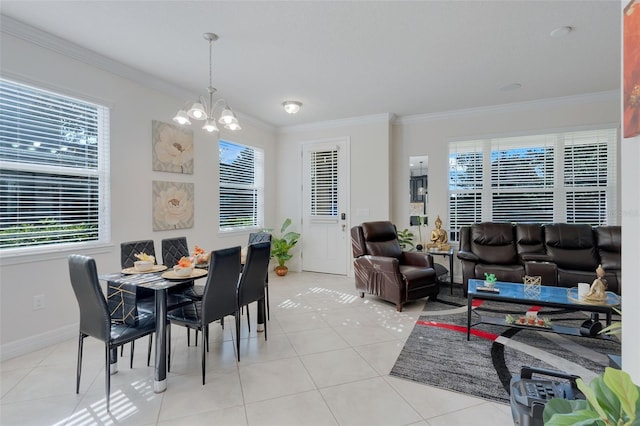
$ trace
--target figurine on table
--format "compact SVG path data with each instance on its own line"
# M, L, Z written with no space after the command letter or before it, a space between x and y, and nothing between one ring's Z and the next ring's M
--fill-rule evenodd
M436 229L431 231L430 242L427 246L427 248L436 250L441 251L448 251L451 246L447 243L448 239L447 238L446 231L441 228L442 222L438 214L435 223Z
M587 300L595 302L602 302L606 301L607 297L606 292L607 286L607 282L605 278L605 271L600 264L596 270L597 278L593 282L590 288L590 290L586 297Z

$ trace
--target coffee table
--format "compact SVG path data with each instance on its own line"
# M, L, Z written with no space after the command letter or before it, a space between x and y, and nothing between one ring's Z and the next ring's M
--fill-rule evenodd
M585 311L598 314L602 313L606 315L606 324L610 326L613 308L620 304L620 297L613 293L607 291L608 301L602 304L580 303L569 297L568 289L564 287L540 286L540 294L532 297L525 294L525 285L520 283L497 282L495 287L499 292L490 292L477 290L485 285L483 280L470 279L468 287L467 326L467 340L470 339L471 328L475 325L486 324L533 329L577 336L583 336L579 328L553 324L548 327L542 327L513 323L507 323L505 318L499 318L481 315L476 312L479 318L477 322L471 324L472 304L473 299L500 301L504 303L521 304L561 308L574 311ZM593 337L599 337L606 338L607 336L598 335Z

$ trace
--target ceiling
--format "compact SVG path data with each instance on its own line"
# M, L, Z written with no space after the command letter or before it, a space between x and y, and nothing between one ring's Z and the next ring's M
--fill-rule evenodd
M188 94L205 94L208 83L208 43L201 34L214 31L221 38L213 45L213 85L235 111L278 127L386 113L407 116L614 90L620 87L621 4L618 0L596 1L518 1L255 1L25 1L1 0L1 13L170 83ZM302 101L302 110L296 115L286 114L280 105L285 99ZM574 30L565 37L550 37L551 30L568 25ZM522 84L520 89L501 91L502 87L516 83Z

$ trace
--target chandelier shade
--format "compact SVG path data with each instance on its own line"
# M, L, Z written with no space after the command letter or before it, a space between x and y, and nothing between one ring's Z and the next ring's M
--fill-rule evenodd
M213 33L204 33L203 37L209 41L209 74L208 99L202 96L190 105L188 109L184 108L179 110L172 120L180 125L191 125L191 119L206 122L201 128L209 132L218 132L215 116L216 108L222 108L218 123L223 124L225 128L233 131L242 130L236 115L227 104L224 99L219 99L214 102L213 97L216 90L212 85L212 45L219 37Z

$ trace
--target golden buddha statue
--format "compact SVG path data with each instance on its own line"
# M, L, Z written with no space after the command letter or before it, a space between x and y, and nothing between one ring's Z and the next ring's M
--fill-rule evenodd
M448 251L451 246L447 242L448 240L446 231L441 228L442 222L438 214L435 223L436 228L431 231L430 239L431 243L427 244L427 248L442 251Z

